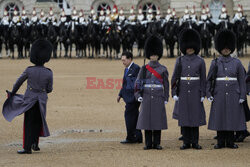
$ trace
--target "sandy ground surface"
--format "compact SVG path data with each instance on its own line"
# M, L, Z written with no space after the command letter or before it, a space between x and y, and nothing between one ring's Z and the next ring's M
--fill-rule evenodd
M114 166L139 166L143 167L160 166L210 166L249 166L250 162L250 137L246 139L244 143L239 143L239 149L234 150L228 149L214 150L213 146L217 141L212 139L217 134L213 131L207 130L207 126L200 127L200 144L204 148L198 151L192 149L181 151L179 148L183 143L177 139L180 135L180 130L177 125L177 121L172 119L172 115L174 103L172 98L166 106L169 129L162 132L162 145L164 149L160 151L153 150L145 151L142 149L145 144L137 144L123 145L119 142L124 139L126 135L124 117L124 102L117 103L116 100L119 90L115 88L111 89L87 89L87 77L95 77L105 82L109 79L122 79L124 68L120 60L92 59L52 59L46 66L52 69L54 73L54 91L50 94L47 109L47 122L50 128L51 136L47 138L41 138L40 145L41 151L28 155L19 155L15 152L22 147L22 133L23 115L19 116L10 123L5 120L2 115L0 118L0 166L4 166L8 167L13 166L44 166L48 167L63 166L103 166L107 167ZM28 59L20 60L5 59L0 60L0 65L1 86L0 107L6 98L5 89L11 90L13 84L26 67L31 65ZM171 78L175 62L175 59L163 58L160 62L167 67ZM210 104L206 99L204 103L208 120L210 108ZM244 66L247 67L250 56L240 58ZM133 61L141 66L143 63L143 59L138 58ZM206 60L207 72L212 59L208 57ZM20 94L25 92L26 82L19 91ZM97 80L94 85L98 86Z

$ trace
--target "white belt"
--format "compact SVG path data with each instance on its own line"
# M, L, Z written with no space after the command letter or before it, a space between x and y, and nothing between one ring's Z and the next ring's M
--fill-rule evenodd
M218 81L237 81L237 78L229 77L220 77L215 79Z
M197 77L181 77L181 80L199 80L201 78Z
M164 85L151 84L145 84L144 87L149 88L162 88L163 86Z

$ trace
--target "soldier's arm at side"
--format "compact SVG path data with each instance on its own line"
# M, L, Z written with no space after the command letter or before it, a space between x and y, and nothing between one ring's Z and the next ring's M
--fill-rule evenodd
M23 83L28 77L27 70L28 69L27 67L23 73L22 73L13 86L12 93L13 94L15 94Z
M206 95L206 68L204 60L202 58L202 62L200 71L200 75L201 89L201 97L205 97Z
M143 72L143 68L140 68L137 78L135 82L135 91L134 95L136 100L140 97L141 97L141 91L140 93L141 86L144 86L140 84L142 83L142 80L143 76L142 78Z
M169 99L169 82L168 77L169 75L167 69L165 69L167 70L163 72L163 79L164 93L165 101L167 101L168 103Z
M177 67L178 69L179 58L179 56L176 60L176 62L175 66L171 80L171 91L172 97L176 95L177 95L176 89L173 89L173 85L177 84L176 83L177 77L177 69L178 71Z
M238 76L237 76L239 84L240 90L240 99L242 99L246 100L246 85L245 78L246 74L243 66L241 62L240 61L239 59L238 62L239 60L238 65Z
M210 67L206 81L206 94L207 98L211 97L212 95L210 91L211 87L211 80L213 73L214 67L215 69L215 64L214 59L211 63Z
M53 73L51 70L51 77L50 75L49 79L46 92L48 93L52 92L53 88Z

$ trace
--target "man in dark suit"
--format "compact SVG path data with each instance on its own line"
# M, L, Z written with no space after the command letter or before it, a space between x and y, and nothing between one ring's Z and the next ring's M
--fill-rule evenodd
M124 52L121 59L123 64L125 67L123 81L122 89L121 89L117 98L117 102L119 103L121 98L123 98L124 102L126 103L125 108L125 120L127 132L127 136L125 140L120 142L123 144L132 143L142 143L142 135L141 131L136 129L137 121L139 113L139 109L140 103L135 99L134 94L134 89L135 81L139 72L140 68L137 64L133 63L133 57L132 53L128 52Z

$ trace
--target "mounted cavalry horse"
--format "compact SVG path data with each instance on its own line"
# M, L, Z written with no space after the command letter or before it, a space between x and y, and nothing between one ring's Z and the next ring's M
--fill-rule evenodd
M167 57L174 57L174 47L176 42L178 42L178 23L172 20L171 20L165 24L163 29L164 31L163 35L165 40L167 52L167 56L168 54L168 47L170 50L170 55Z
M54 26L52 22L49 22L48 25L47 40L49 40L53 46L53 57L56 58L57 58L57 48L58 42L57 37L58 37L57 33L58 31L55 26Z
M61 57L62 51L62 44L64 47L65 52L64 57L67 58L68 56L68 51L69 43L70 43L68 30L65 24L61 24L59 27L59 40L60 48L59 57Z
M18 53L18 58L23 58L22 47L22 43L21 28L19 27L15 24L13 24L10 28L10 32L9 45L11 53L12 58L14 59L14 51L15 45L17 45Z
M235 22L233 26L234 33L236 34L236 39L237 55L239 56L243 56L243 52L244 44L247 38L247 24L246 24L242 21L239 20Z
M114 55L115 59L118 59L118 55L120 52L121 43L120 30L118 28L117 24L114 23L116 22L113 22L110 27L107 33L108 33L108 45L110 53L110 57L108 58L112 59L113 51L113 50L115 51Z

